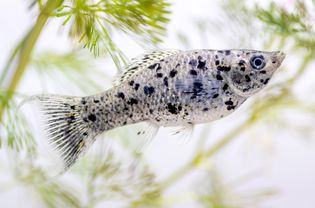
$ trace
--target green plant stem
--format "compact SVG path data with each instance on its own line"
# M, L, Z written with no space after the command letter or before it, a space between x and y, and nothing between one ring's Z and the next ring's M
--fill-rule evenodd
M31 30L26 36L20 47L19 55L19 59L16 67L14 71L12 79L7 89L7 93L1 104L0 109L0 123L1 123L5 109L8 103L13 96L16 89L20 81L24 74L27 65L30 59L31 54L37 41L42 30L53 11L60 6L63 0L49 0L41 11L37 19L35 24Z
M11 65L12 67L12 64L16 58L16 57L18 54L20 50L21 46L25 39L25 38L15 47L15 48L11 54L11 55L8 60L4 68L1 73L0 78L0 87L1 85L2 87L5 80L6 75L7 77L8 70L9 72ZM27 37L29 35L27 34L25 37Z

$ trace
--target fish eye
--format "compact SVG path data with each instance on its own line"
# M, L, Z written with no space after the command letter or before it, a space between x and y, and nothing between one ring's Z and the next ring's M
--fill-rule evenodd
M250 61L250 63L252 67L253 68L257 70L259 70L263 69L266 64L265 63L264 57L260 55L261 56L253 56Z

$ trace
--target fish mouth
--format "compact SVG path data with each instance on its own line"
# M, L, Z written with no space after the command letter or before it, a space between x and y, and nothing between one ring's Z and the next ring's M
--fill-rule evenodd
M280 51L275 51L277 52L274 52L278 62L280 65L282 63L286 56L286 54L285 53Z

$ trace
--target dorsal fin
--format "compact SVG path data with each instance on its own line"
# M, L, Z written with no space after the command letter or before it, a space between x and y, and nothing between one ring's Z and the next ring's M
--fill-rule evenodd
M156 50L145 53L135 58L131 59L131 62L122 68L121 72L118 76L114 81L114 86L116 86L128 79L130 77L142 70L147 68L149 66L167 57L178 53L181 50L171 49L159 49L161 50Z

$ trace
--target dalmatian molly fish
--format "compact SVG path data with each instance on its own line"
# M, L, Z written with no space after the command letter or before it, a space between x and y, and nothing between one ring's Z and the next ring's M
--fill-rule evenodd
M95 140L97 135L109 130L126 125L142 122L149 122L151 131L146 135L152 138L160 126L178 126L190 129L196 124L210 122L226 116L234 111L251 96L263 89L268 83L273 74L279 67L285 57L284 53L279 51L273 52L268 52L253 50L208 50L204 49L187 51L175 50L157 50L140 56L132 60L129 65L125 66L112 88L102 93L84 97L79 97L56 95L38 95L33 97L39 102L41 111L44 116L45 128L49 145L55 152L65 171L73 165Z

